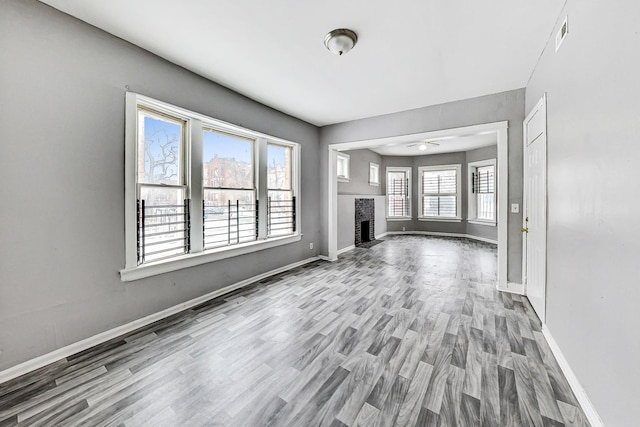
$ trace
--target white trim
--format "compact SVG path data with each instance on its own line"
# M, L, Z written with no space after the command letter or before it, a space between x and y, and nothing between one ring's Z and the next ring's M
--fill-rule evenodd
M318 255L318 257L319 259L324 261L333 262L337 261L337 257L334 259L329 258L328 256L322 255Z
M411 217L386 217L386 220L390 222L399 221L411 221L414 219Z
M461 184L462 166L461 164L451 164L447 165L422 166L418 167L418 180L419 184L418 201L418 220L461 222L462 218L462 188ZM440 171L444 170L456 170L456 176L456 217L451 218L441 217L435 217L423 216L424 206L423 207L424 195L425 195L423 186L424 184L423 172ZM440 195L433 193L427 193L430 195ZM449 193L445 195L451 196L453 194Z
M570 386L587 418L592 427L603 427L604 424L581 384L575 374L572 370L568 362L557 343L551 334L546 324L542 324L542 333L549 345L553 354L557 361Z
M261 250L275 247L300 241L302 237L301 233L295 235L280 237L273 237L266 240L253 241L242 244L218 248L201 252L187 254L155 263L142 264L133 268L120 270L121 280L125 282L133 281L152 276L182 269L228 258L248 254Z
M437 232L421 231L389 231L385 234L390 235L425 235L430 236L451 237L466 238L470 239L484 242L497 245L499 243L495 240L473 235L460 233Z
M508 282L507 282L506 286L503 286L499 284L496 287L498 291L516 294L519 295L525 295L524 290L524 286L522 283Z
M388 233L389 232L385 232L379 235L375 236L376 239L379 239L387 235Z
M317 260L322 257L310 257L310 258L268 271L193 299L109 330L69 345L19 364L0 372L0 384L80 352L113 339L160 320L223 295L270 276L281 273Z
M498 230L498 281L506 286L507 280L508 244L508 121L496 122L432 131L355 141L333 143L328 145L329 155L327 170L329 179L327 211L328 246L327 251L330 259L336 259L337 245L337 185L333 180L335 172L335 153L339 150L351 150L376 147L387 145L405 145L411 141L442 138L451 136L495 133L497 137L498 164L497 173L497 183L498 193L497 198L498 210L497 214Z
M419 217L418 219L419 221L428 222L441 222L458 223L462 222L462 218L455 218L447 219L443 218L425 217Z

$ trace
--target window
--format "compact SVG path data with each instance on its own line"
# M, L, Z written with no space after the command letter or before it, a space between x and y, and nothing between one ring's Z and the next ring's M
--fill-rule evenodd
M290 234L296 232L295 215L296 204L292 188L292 148L276 144L268 144L267 153L267 178L268 196L267 219L267 235L272 236Z
M461 220L461 200L460 177L461 165L444 165L442 166L427 166L419 168L419 175L421 178L420 213L420 218L432 220Z
M379 176L379 165L375 163L370 162L369 169L369 184L372 186L378 186L380 185Z
M496 159L489 159L489 160L474 162L469 164L469 210L468 221L473 222L487 223L495 225L496 221L496 208L495 181Z
M350 179L350 156L346 154L342 153L337 153L337 163L336 168L338 181L343 182L348 182Z
M387 167L386 172L387 178L386 182L387 190L387 218L392 219L406 219L411 218L411 167Z
M256 208L256 193L254 177L254 150L255 140L211 129L203 129L203 194L204 202L203 209L204 215L203 219L204 247L206 249L256 240L258 236L258 212Z
M132 280L301 240L298 216L300 211L297 198L300 181L297 167L300 153L299 144L255 132L139 95L128 92L126 110L125 188L125 268L120 272L123 280Z
M188 189L185 183L185 121L152 110L140 108L138 112L139 133L137 150L138 154L138 163L136 192L137 204L138 239L137 257L140 263L155 261L189 252L188 208Z

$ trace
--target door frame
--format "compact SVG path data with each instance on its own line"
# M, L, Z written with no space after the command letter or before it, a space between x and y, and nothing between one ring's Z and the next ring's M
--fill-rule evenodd
M526 221L528 209L527 202L527 166L526 168L528 151L527 138L527 125L537 113L542 113L544 117L544 159L542 163L544 168L543 174L544 178L544 195L543 199L544 207L544 218L545 226L543 236L544 265L543 302L542 312L537 314L543 324L546 322L546 315L547 267L547 252L548 212L547 161L547 103L546 93L545 92L523 121L523 204L522 227L527 228L527 221ZM522 267L522 279L524 294L528 296L527 266L527 254L528 234L523 232Z
M328 190L327 217L328 233L327 240L328 260L334 261L338 258L337 239L337 179L335 167L338 151L363 149L386 145L399 145L418 140L443 138L455 136L496 133L497 143L497 181L498 185L497 212L498 242L498 259L497 263L498 289L507 289L508 254L508 121L495 122L420 133L329 144L328 148Z

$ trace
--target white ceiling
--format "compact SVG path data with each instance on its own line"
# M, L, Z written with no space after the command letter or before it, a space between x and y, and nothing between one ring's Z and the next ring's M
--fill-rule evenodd
M369 149L381 155L388 156L419 156L444 153L466 151L497 144L497 134L493 131L492 133L472 135L454 136L450 136L439 139L424 139L408 141L399 141L380 146L370 147ZM427 149L423 151L419 150L418 145L424 141L434 142L436 144L427 144Z
M313 2L298 0L41 0L52 6L262 103L316 125L324 125L427 106L524 87L551 32L565 0L455 0L326 0ZM332 29L345 27L354 30L359 36L357 47L342 57L328 53L323 44L324 36Z

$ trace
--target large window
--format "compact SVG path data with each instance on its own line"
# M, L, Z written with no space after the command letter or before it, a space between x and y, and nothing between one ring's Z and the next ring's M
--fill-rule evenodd
M387 211L387 219L411 219L411 167L386 167Z
M495 177L496 173L496 159L489 159L489 160L474 162L469 164L469 211L468 220L472 222L488 223L495 226L496 220L496 181Z
M297 166L300 151L299 144L251 131L136 94L128 93L127 98L125 169L126 175L125 198L126 262L121 274L123 280L132 280L300 240L298 193L300 179Z
M461 199L460 178L461 165L444 165L442 166L427 166L419 168L420 184L420 218L424 219L439 220L461 220L461 211L460 203Z

